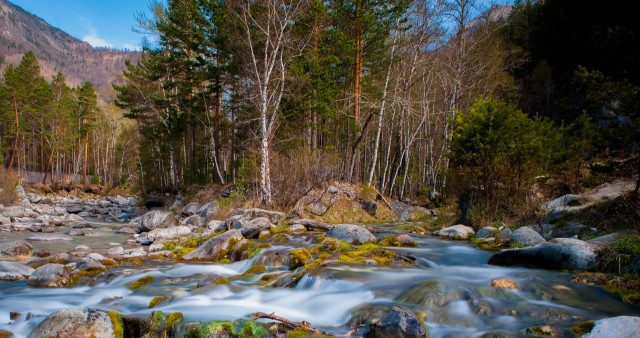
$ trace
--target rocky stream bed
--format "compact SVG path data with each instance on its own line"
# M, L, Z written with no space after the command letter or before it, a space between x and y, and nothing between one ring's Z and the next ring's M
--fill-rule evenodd
M135 208L135 199L120 197L104 199L45 198L32 194L23 196L22 205L0 208L0 337L46 337L55 335L74 337L115 337L302 336L313 334L367 336L504 337L539 335L571 336L586 333L594 337L640 335L639 308L624 303L613 294L601 288L573 283L570 272L519 267L559 263L557 269L586 268L593 256L592 244L570 239L558 239L525 249L497 253L475 249L468 241L444 240L440 237L407 233L408 223L355 224L335 225L290 218L281 213L257 209L237 210L224 221L211 220L215 213L214 204L189 204L174 213ZM459 239L466 236L465 227L454 227L438 234ZM273 318L260 318L260 314L288 320L294 327ZM495 230L488 229L477 237L495 236ZM582 323L582 332L575 328Z

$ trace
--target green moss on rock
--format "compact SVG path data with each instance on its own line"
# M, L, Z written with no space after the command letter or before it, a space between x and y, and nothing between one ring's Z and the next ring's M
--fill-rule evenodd
M156 279L152 276L146 276L137 280L129 286L129 289L132 290L136 290L140 288L153 282Z
M299 267L303 266L312 260L312 257L310 251L306 249L297 249L290 252L289 251L290 265L290 269L295 269Z
M577 325L570 327L569 331L576 337L579 337L587 333L590 333L594 326L594 322L593 320L589 320Z
M124 331L123 322L122 318L120 314L114 311L108 311L107 313L110 317L114 332L114 338L123 338L124 336Z

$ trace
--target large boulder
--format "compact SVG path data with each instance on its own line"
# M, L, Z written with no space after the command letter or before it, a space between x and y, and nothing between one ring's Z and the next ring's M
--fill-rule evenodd
M32 245L27 242L23 240L15 240L15 241L3 243L0 243L0 257L12 257L25 256L29 256L33 253L34 249Z
M259 217L246 222L236 222L233 228L239 228L241 231L243 237L251 239L258 238L259 234L263 231L268 230L275 226L270 222L268 218L264 217Z
M586 242L588 243L597 246L603 246L617 240L622 237L630 234L632 232L628 231L621 231L613 233L612 233L591 239Z
M215 260L221 257L226 251L230 249L230 245L232 241L238 242L243 239L243 237L240 230L234 229L206 241L190 253L184 256L183 259L188 260L198 259L201 260Z
M185 225L198 228L204 225L204 219L198 215L194 215L190 216L184 220L183 220L182 224Z
M218 211L218 207L216 202L210 202L203 205L198 209L197 213L202 219L206 220L214 216Z
M147 232L155 229L162 228L167 228L177 226L179 225L179 221L173 214L157 210L155 211L151 211L143 215L139 227L139 232Z
M570 222L565 225L559 228L554 229L552 232L552 236L555 238L570 238L574 236L578 236L590 230L588 226L578 223L574 222Z
M501 250L490 257L488 263L493 265L508 266L516 265L547 269L589 270L594 265L597 255L595 247L581 240L565 238L558 238L545 243L530 247L525 248L509 249Z
M511 234L510 239L511 243L526 246L540 244L547 241L537 232L530 227L526 226L517 229Z
M336 224L328 231L327 236L342 240L349 243L362 244L369 242L376 242L377 240L375 236L371 232L364 228L360 226L352 224Z
M239 215L246 219L252 219L260 217L264 217L268 219L272 224L278 224L285 216L285 214L281 212L272 211L256 208L250 209L236 209L230 216L235 216Z
M400 221L408 221L412 219L413 217L414 210L412 206L408 204L401 201L392 201L390 204L392 211L396 214Z
M181 214L184 218L185 217L191 216L197 213L201 207L202 206L198 203L194 202L195 203L190 203L188 204L182 209Z
M18 218L27 217L28 215L27 209L21 206L8 206L10 207L6 207L1 211L3 216L11 218Z
M158 240L171 240L183 236L189 235L192 231L190 227L186 226L176 226L170 228L156 229L146 233L142 233L141 235L136 238L136 242L141 244L146 245L150 244Z
M22 264L16 262L10 261L0 261L0 280L17 281L27 280L34 270L34 269Z
M597 338L601 337L616 338L640 337L640 317L628 316L617 316L619 317L608 318L595 321L591 332L581 337L583 338Z
M370 326L370 331L363 336L369 338L396 337L406 337L408 338L427 337L427 329L417 317L407 310L398 306L394 306L389 313L378 322Z
M497 231L498 231L496 228L487 226L488 227L484 227L477 232L476 234L476 238L485 238L494 237Z
M58 287L65 286L69 282L71 278L71 274L67 271L63 265L57 264L47 264L40 267L33 272L27 282L27 284L36 287Z
M452 226L448 227L442 229L436 233L438 236L442 236L451 238L460 239L467 239L475 233L472 227L466 226L462 224Z
M108 313L100 310L81 307L71 307L56 311L50 315L36 327L28 337L31 338L62 337L87 338L91 337L100 338L108 338L115 337L116 330L111 317Z

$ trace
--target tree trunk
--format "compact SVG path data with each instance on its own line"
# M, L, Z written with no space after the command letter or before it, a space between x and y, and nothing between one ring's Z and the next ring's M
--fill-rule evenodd
M16 152L17 152L17 147L19 136L19 117L17 107L17 103L15 93L13 95L14 110L15 114L16 128L16 133L13 147L8 167L8 170L11 170L12 168Z
M88 134L87 132L85 136L84 149L84 155L83 174L83 178L84 184L87 184L87 164L88 152L87 154L88 146Z

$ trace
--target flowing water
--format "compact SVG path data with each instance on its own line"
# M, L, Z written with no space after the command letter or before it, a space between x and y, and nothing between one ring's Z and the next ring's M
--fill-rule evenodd
M188 321L199 321L249 319L254 312L272 313L296 321L307 321L313 326L338 334L345 333L366 319L383 316L393 304L405 306L421 316L430 328L432 337L475 337L490 331L516 335L523 329L536 325L547 324L562 328L587 320L620 315L640 315L640 309L624 304L612 294L601 289L572 283L570 274L566 273L522 268L508 268L486 265L490 252L477 250L465 243L418 237L418 247L395 249L417 257L415 266L410 268L390 268L367 265L336 265L302 278L294 288L266 289L259 287L258 276L233 279L231 284L195 289L198 280L211 273L229 277L241 274L262 258L260 254L252 259L229 264L189 264L165 262L145 267L118 267L111 270L103 281L91 286L51 289L40 289L27 286L25 282L0 282L0 329L8 329L20 337L25 336L47 315L58 309L70 306L85 306L117 311L123 314L145 316L152 312L146 307L155 295L172 296L175 300L159 304L155 309L166 313L180 311ZM517 282L519 290L492 288L491 280L507 278ZM128 290L129 285L143 276L155 276L154 282L136 291ZM126 236L116 235L103 228L102 241L123 241ZM309 234L295 236L287 245L299 246L310 239ZM32 313L31 317L23 315L11 322L9 312ZM286 266L267 266L267 273L287 270ZM66 245L72 246L96 239L88 236ZM262 252L285 249L277 246ZM55 244L39 244L47 247Z

